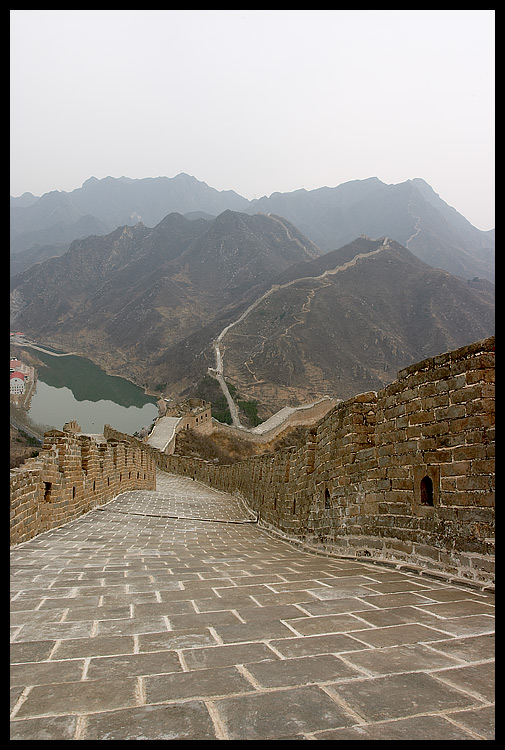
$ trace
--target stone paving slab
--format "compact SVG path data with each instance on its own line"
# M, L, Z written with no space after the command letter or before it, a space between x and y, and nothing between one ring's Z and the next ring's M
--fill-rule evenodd
M175 434L177 425L181 421L181 417L173 417L163 416L157 420L153 430L148 439L147 443L163 452Z
M58 529L52 530L11 549L11 739L305 739L494 739L494 596L491 592L389 566L309 553L260 529L248 509L236 499L189 479L158 472L156 491L125 492L110 503Z

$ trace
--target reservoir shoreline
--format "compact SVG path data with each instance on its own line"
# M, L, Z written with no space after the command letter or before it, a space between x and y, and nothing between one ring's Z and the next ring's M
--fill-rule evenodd
M66 352L25 339L10 342L16 347L32 350L31 361L37 372L37 387L27 410L11 409L11 423L38 438L43 437L43 432L54 427L60 430L65 422L75 419L84 432L100 433L106 423L117 429L132 434L150 426L158 415L157 396L147 392L140 386L129 379L108 372L89 358L77 352Z

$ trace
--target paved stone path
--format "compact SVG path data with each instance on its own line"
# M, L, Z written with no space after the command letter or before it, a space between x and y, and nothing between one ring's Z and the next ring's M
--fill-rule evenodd
M129 492L73 522L12 548L11 739L112 739L248 739L493 740L494 594L389 567L311 554L261 530L244 507L233 498L189 479L159 473L156 492Z
M181 417L172 417L164 416L159 418L154 427L152 432L148 438L147 443L163 452L166 448L168 444L172 439L174 437L177 425L181 421Z

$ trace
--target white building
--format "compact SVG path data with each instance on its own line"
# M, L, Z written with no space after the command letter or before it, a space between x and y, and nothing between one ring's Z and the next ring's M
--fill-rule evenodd
M25 388L25 375L19 371L15 371L10 373L10 393L17 395L23 395Z

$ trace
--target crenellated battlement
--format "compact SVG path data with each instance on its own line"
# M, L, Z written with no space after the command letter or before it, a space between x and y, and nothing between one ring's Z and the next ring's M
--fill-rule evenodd
M241 496L258 515L259 522L267 528L316 549L337 554L395 560L480 581L492 581L494 566L495 441L494 430L494 337L417 363L399 372L397 380L379 391L361 394L338 404L309 431L305 447L252 457L233 466L219 466L203 461L176 456L157 455L157 465L168 471L191 476L221 490Z
M394 561L487 584L494 580L494 502L495 470L494 337L422 361L400 371L396 380L379 391L360 394L335 406L308 431L305 446L255 456L229 466L163 453L133 437L105 426L106 444L99 445L89 437L55 431L47 433L42 453L11 472L11 521L15 543L75 517L127 489L154 487L154 465L173 473L185 475L242 498L257 515L260 526L316 550L337 555Z
M10 473L10 493L11 497L10 516L11 529L10 536L12 545L29 539L44 531L57 527L72 520L96 507L104 504L122 492L133 489L155 489L155 462L153 456L146 451L141 443L135 444L111 440L99 442L96 438L81 434L74 422L67 431L52 430L45 433L43 446L37 457L29 459L18 468L12 469Z

